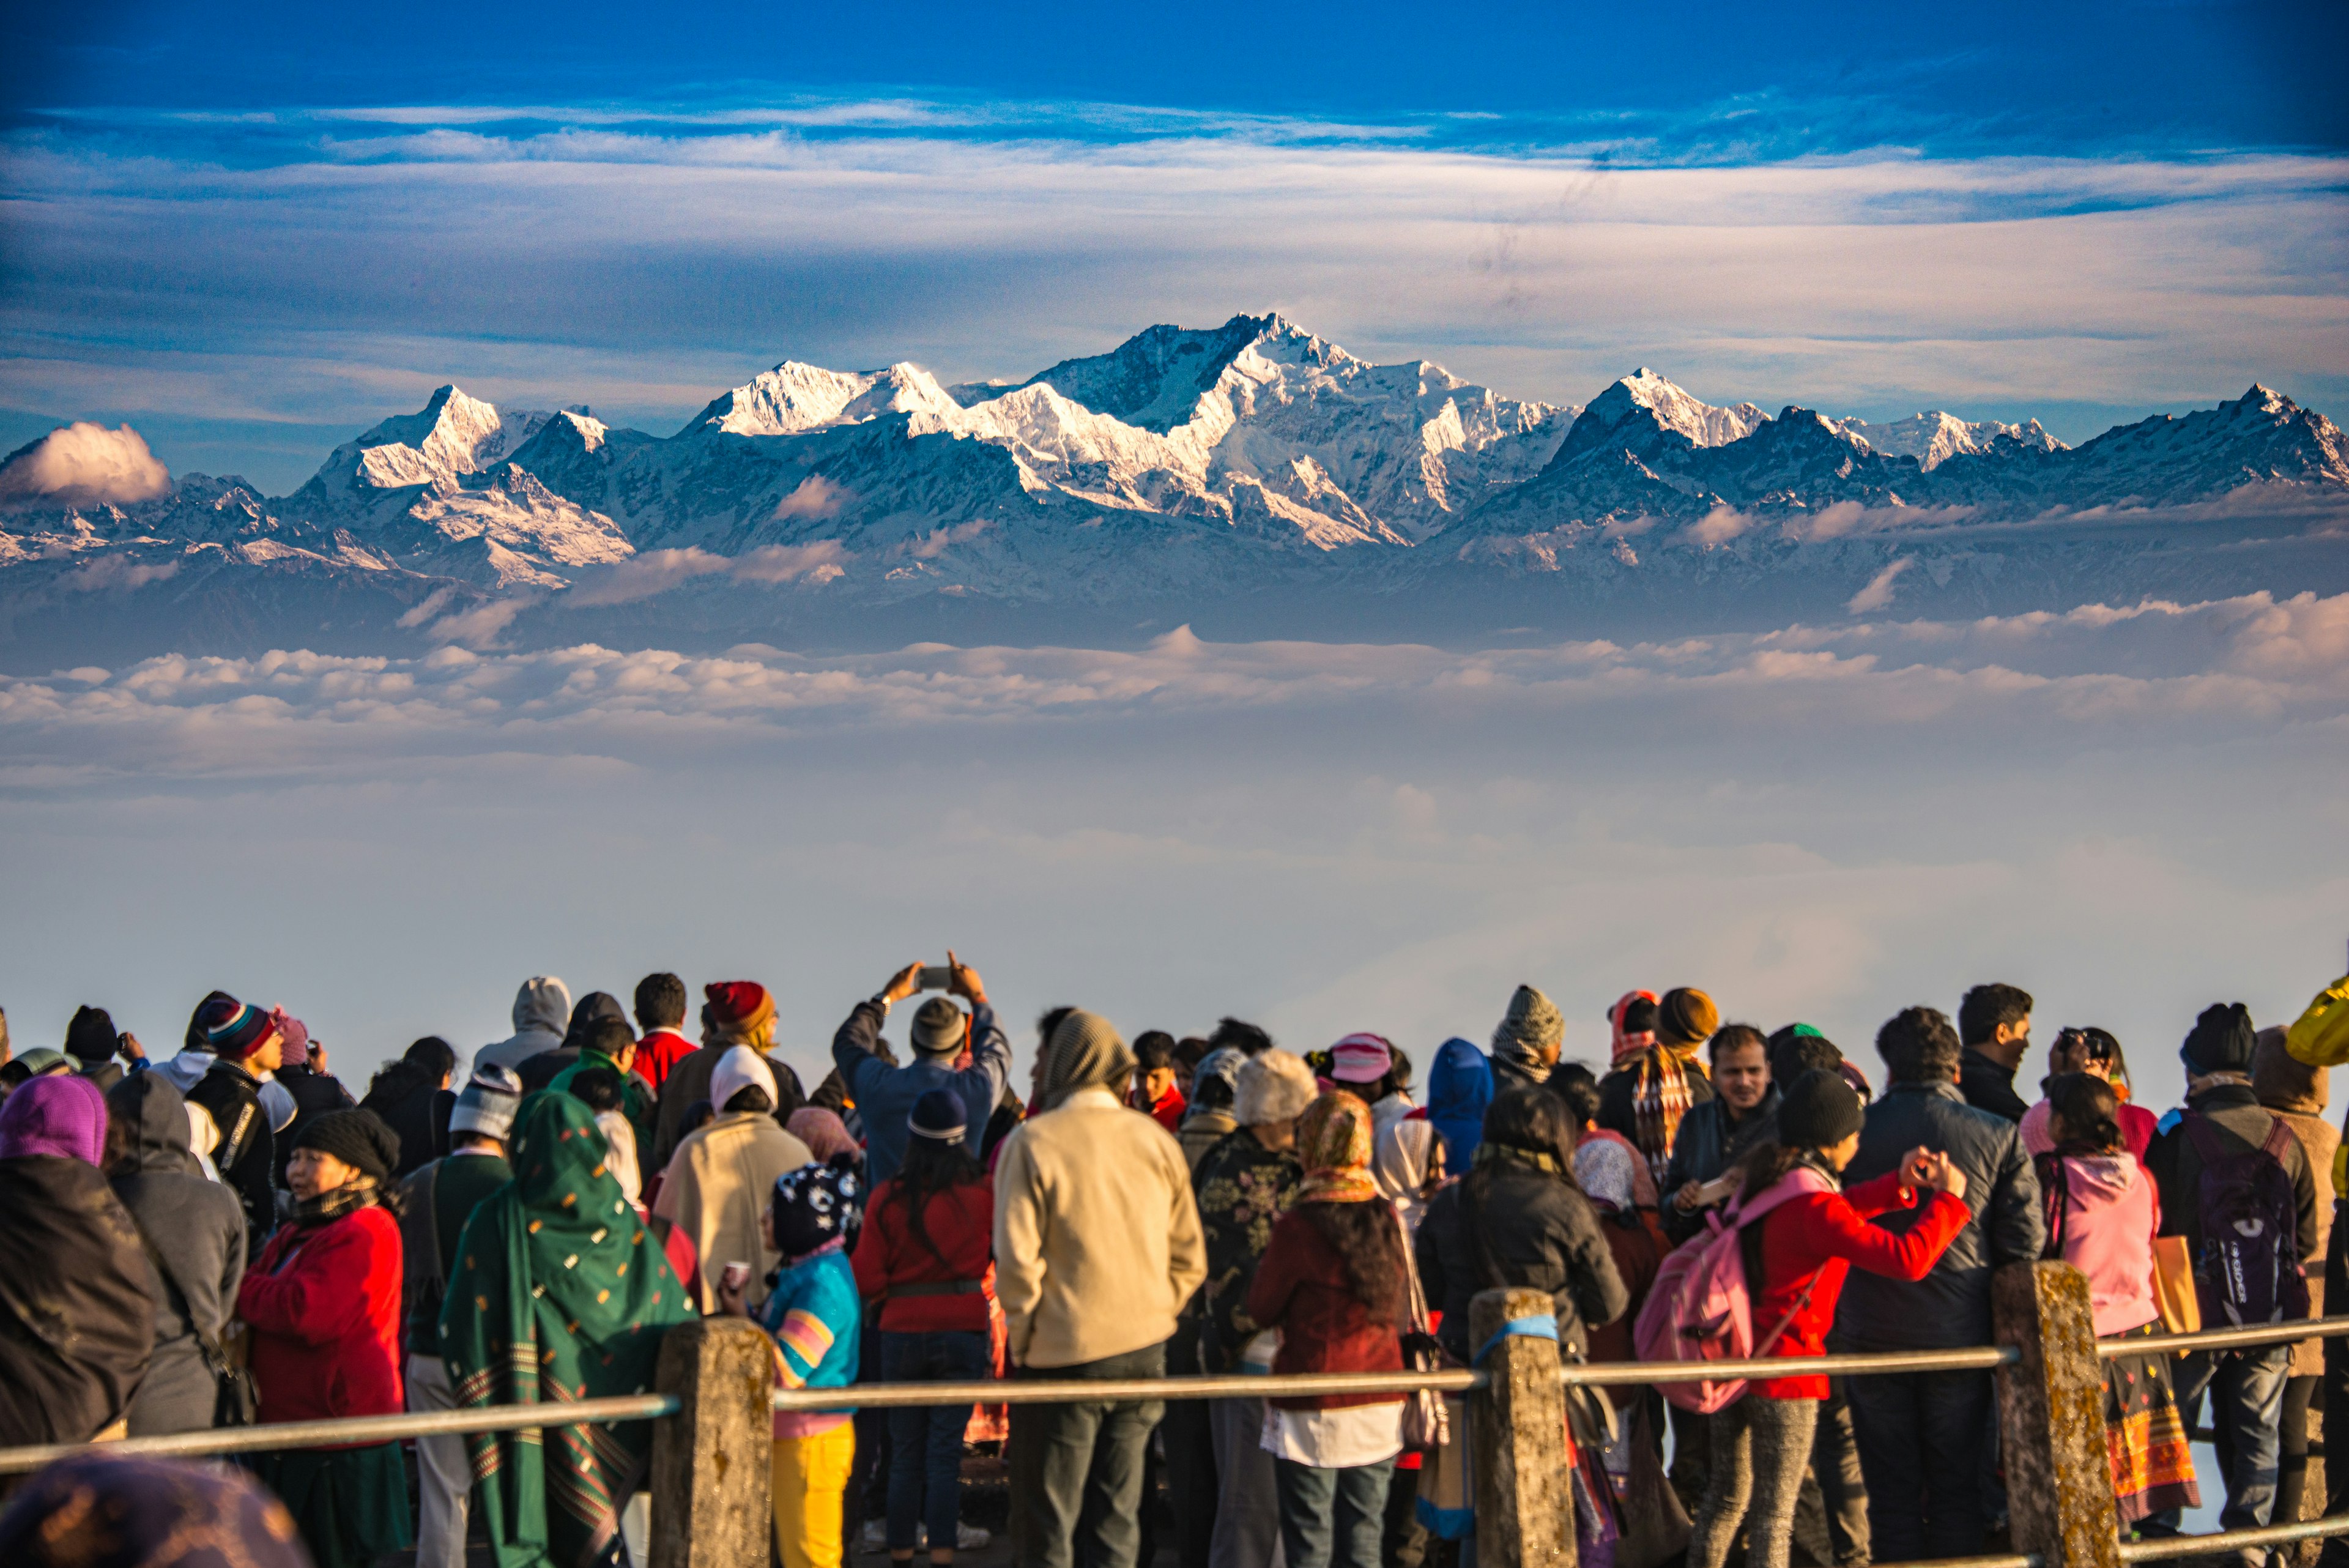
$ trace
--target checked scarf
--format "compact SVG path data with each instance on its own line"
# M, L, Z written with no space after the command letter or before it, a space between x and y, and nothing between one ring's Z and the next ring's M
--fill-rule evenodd
M481 1202L463 1230L440 1320L442 1349L459 1407L583 1400L648 1392L662 1339L670 1326L697 1317L690 1297L606 1164L607 1142L586 1104L563 1092L541 1091L523 1100L509 1153L515 1179ZM649 1421L474 1435L466 1440L499 1568L579 1568L608 1556L616 1540L618 1510L641 1481L650 1448Z
M1692 1045L1684 1051L1658 1044L1640 1053L1630 1064L1635 1075L1632 1105L1637 1146L1647 1160L1652 1179L1659 1184L1663 1181L1679 1127L1693 1103L1685 1074L1696 1053Z

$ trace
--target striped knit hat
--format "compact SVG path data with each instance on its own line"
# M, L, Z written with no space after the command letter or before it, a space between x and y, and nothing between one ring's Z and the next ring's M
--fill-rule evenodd
M270 1013L215 990L199 1007L196 1021L202 1033L205 1046L220 1056L241 1059L257 1049L269 1036L274 1027Z

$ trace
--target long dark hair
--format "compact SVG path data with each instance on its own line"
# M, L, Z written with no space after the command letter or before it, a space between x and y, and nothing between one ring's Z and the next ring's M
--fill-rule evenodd
M2118 1097L2110 1083L2095 1075L2081 1072L2057 1075L2048 1080L2045 1089L2053 1116L2061 1118L2067 1135L2061 1147L2064 1153L2117 1153L2127 1146L2118 1117Z
M1399 1317L1403 1303L1406 1262L1402 1249L1401 1225L1391 1203L1381 1197L1363 1201L1340 1202L1307 1200L1294 1210L1308 1221L1344 1262L1350 1288L1376 1321Z
M908 1232L942 1264L947 1260L926 1229L925 1211L932 1199L957 1187L984 1181L986 1172L969 1154L962 1138L945 1139L910 1136L905 1157L891 1183L891 1202L905 1205Z
M1738 1164L1744 1174L1739 1200L1748 1201L1777 1182L1816 1151L1773 1141L1764 1141L1754 1146Z

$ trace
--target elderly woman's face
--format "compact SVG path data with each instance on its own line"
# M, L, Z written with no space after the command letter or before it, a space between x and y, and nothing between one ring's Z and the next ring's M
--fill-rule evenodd
M344 1187L360 1175L359 1169L336 1157L316 1147L304 1147L295 1151L289 1159L287 1178L289 1188L297 1199L306 1200Z

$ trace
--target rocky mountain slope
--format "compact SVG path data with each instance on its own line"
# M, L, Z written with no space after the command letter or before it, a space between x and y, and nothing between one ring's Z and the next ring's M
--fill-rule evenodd
M710 642L992 634L1022 639L1225 619L1263 634L1446 635L1507 619L1588 628L1687 607L1717 618L1758 593L1802 614L1856 614L1930 598L2000 607L2200 588L2334 587L2349 573L2349 446L2331 421L2264 388L2195 414L2141 421L2068 449L2042 429L1928 413L1878 426L1802 409L1708 405L1644 367L1578 408L1513 400L1424 361L1374 366L1274 315L1237 317L1211 331L1154 326L1106 354L1062 361L1021 383L944 386L914 364L849 373L789 360L719 396L670 437L607 426L585 409L502 410L450 386L335 450L305 485L273 500L238 479L183 474L161 495L118 504L48 497L0 483L0 656L21 660L130 641L188 648L604 639Z

